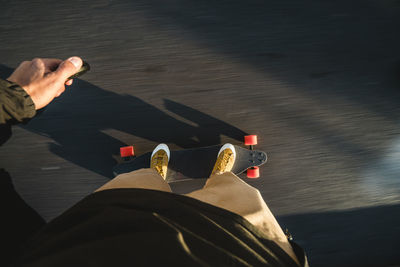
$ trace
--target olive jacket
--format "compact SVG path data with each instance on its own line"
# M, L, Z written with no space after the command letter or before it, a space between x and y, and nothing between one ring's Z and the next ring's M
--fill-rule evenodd
M0 146L11 136L11 125L19 123L26 123L37 114L36 113L35 106L30 96L26 92L26 91L17 84L6 80L0 79Z

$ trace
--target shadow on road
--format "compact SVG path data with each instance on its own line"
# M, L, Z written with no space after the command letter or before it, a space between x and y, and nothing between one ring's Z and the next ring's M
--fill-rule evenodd
M400 255L398 252L398 241L400 230L400 205L394 205L390 206L381 206L345 211L335 211L316 213L292 215L277 217L282 228L287 227L293 235L295 240L305 248L309 258L310 266L393 266L400 262Z
M169 5L164 5L160 0L146 1L148 17L159 27L168 29L172 27L184 30L186 37L239 63L248 65L289 84L295 85L296 91L322 101L327 105L332 105L331 99L346 100L386 118L397 122L400 113L392 111L399 108L400 94L400 39L397 33L400 23L400 1L351 1L300 2L292 0L276 2L255 1L245 4L239 1L188 1L178 0ZM133 10L141 8L141 4L135 1L130 3Z
M49 105L26 125L21 127L25 129L51 138L55 142L49 143L49 149L55 154L75 164L107 177L112 178L112 167L117 163L112 155L118 155L120 146L127 145L120 141L122 135L132 135L131 141L138 137L157 143L163 143L174 144L182 148L189 148L219 144L221 135L240 141L246 133L237 128L211 116L184 105L168 99L164 99L165 109L189 122L185 122L176 118L136 97L129 95L122 95L107 91L87 82L80 80L75 80L74 85L69 87L63 94ZM4 66L0 66L0 77L5 77L12 70ZM105 132L109 130L114 130L113 137Z

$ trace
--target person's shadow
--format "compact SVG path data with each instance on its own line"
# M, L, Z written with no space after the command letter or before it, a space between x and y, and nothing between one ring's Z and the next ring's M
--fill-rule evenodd
M128 145L106 133L109 130L113 130L117 135L122 133L146 139L156 143L163 143L174 144L182 148L188 148L220 144L221 135L240 141L246 133L235 127L211 116L179 103L164 98L164 108L177 116L172 116L132 95L122 95L102 89L85 81L75 79L73 84L58 98L49 105L46 109L39 112L38 116L22 127L27 130L49 137L55 141L49 144L49 149L55 154L75 164L107 177L112 178L112 168L117 162L112 156L118 154L120 146ZM4 66L0 66L0 74L11 73L12 70ZM180 120L174 117L183 118L185 120Z

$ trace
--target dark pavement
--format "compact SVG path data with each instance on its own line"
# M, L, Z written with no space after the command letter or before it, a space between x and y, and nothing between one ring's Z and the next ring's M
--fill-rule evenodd
M388 266L400 263L399 245L400 227L400 0L343 1L181 1L0 1L0 77L6 78L21 61L41 57L66 58L77 54L91 64L92 70L74 82L70 88L27 125L13 128L13 137L0 148L0 164L10 173L16 192L48 222L111 178L111 171L121 145L134 143L139 154L152 150L161 141L173 148L187 148L230 142L241 145L244 134L257 134L260 140L257 149L268 152L269 161L261 170L261 179L246 181L260 190L267 203L283 227L288 227L297 241L306 249L311 266ZM185 182L172 185L176 192L189 191L194 183Z

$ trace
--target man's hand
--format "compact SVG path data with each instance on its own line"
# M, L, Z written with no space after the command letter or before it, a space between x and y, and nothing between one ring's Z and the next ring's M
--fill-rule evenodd
M54 98L62 94L65 90L65 85L72 85L72 80L67 80L70 76L78 72L82 64L82 59L78 57L72 57L64 61L59 59L43 58L36 58L31 61L23 61L7 80L16 83L24 89L29 94L33 101L37 110L42 108L49 104Z

